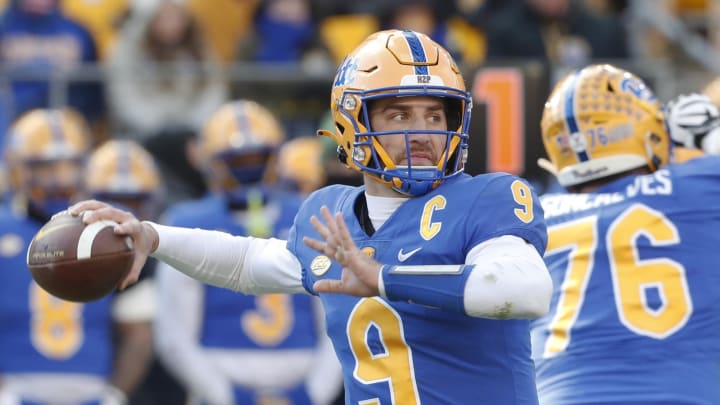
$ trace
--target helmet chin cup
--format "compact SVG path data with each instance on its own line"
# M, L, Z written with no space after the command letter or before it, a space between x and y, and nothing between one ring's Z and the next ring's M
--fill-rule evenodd
M381 176L382 180L392 184L392 189L400 193L411 196L418 196L423 195L431 191L437 179L441 177L442 173L436 168L431 166L424 166L415 168L411 168L407 166L399 166L391 170L385 170Z

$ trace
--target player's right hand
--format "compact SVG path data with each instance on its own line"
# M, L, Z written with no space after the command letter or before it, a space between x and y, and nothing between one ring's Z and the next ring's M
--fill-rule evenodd
M134 283L138 280L141 271L149 255L157 248L158 240L158 236L155 230L150 225L143 223L131 213L117 208L109 204L95 200L86 200L77 203L68 208L68 212L72 215L77 216L81 215L84 222L88 224L102 220L111 220L118 223L114 230L115 234L129 236L133 239L135 254L133 265L127 277L121 282L119 287L121 290Z

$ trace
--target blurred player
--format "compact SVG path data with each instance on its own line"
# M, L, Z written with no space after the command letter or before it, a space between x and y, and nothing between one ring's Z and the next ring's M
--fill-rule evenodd
M286 142L279 149L276 163L273 167L275 180L280 188L299 193L305 197L325 184L327 179L323 162L324 144L321 138L315 137L299 137Z
M134 140L108 140L95 149L88 159L84 176L86 193L93 198L122 206L145 220L157 220L163 203L164 189L162 178L155 160L147 150ZM136 308L136 321L133 325L133 335L136 343L135 350L152 353L153 342L152 331L152 322L156 315L156 292L153 278L156 260L149 260L144 267L142 280L121 293L125 295L136 295L135 302L142 303L142 307ZM139 386L129 399L131 403L182 403L184 394L181 389L159 362L153 361Z
M371 35L349 55L337 71L331 94L334 129L318 132L336 141L339 159L351 169L362 173L364 186L333 185L319 189L304 201L286 240L233 236L220 232L140 222L127 213L96 201L84 201L69 210L89 223L109 217L121 223L116 232L134 237L137 261L125 283L133 283L148 253L202 282L250 294L286 292L319 295L325 309L327 330L343 369L346 404L536 404L535 371L531 356L529 320L543 315L549 306L552 284L541 256L546 245L546 228L539 202L528 182L503 172L473 176L464 173L472 102L460 71L448 52L424 34L406 30L386 30ZM249 368L245 363L233 364L234 368Z
M341 385L341 371L323 328L322 311L318 301L306 295L280 295L246 296L226 289L205 285L161 264L158 269L161 308L157 325L157 346L162 359L185 385L193 404L264 404L268 403L299 404L327 404L339 393ZM171 225L217 229L233 234L260 237L286 237L300 203L300 196L270 188L262 181L267 168L285 137L280 125L268 110L253 101L240 100L226 104L211 117L198 142L201 164L211 192L202 199L177 204L169 209L163 220Z
M156 163L151 154L137 142L130 140L109 140L95 149L88 160L84 176L86 192L93 198L104 201L119 204L134 212L138 217L149 220L156 220L162 208L163 188L161 176Z
M672 146L660 105L652 91L634 74L609 65L592 65L567 76L556 86L545 105L542 123L543 141L557 179L567 192L542 197L549 238L545 259L556 287L548 315L533 323L532 339L540 401L548 405L581 404L719 404L720 396L720 302L717 298L720 275L711 264L720 263L720 236L713 230L720 226L720 161L717 156L698 157L681 164L668 164ZM703 148L708 153L719 153L720 132L701 127L707 118L719 116L710 102L701 107L704 117L679 117L671 111L672 140L689 148ZM713 119L706 122L717 128L718 122Z
M104 405L124 404L144 374L150 353L145 336L148 326L142 317L146 303L130 294L112 295L91 303L73 303L54 298L35 284L25 264L26 251L32 237L50 217L81 196L84 159L89 152L89 137L85 122L77 112L69 110L32 110L18 119L9 132L5 156L10 177L10 206L0 210L0 280L0 380L0 401L3 405L38 404L91 404L100 402Z

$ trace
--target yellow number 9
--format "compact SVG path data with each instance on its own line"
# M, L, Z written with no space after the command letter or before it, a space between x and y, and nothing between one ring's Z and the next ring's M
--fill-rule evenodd
M515 215L524 223L530 223L534 218L532 193L528 185L519 180L515 180L511 185L513 197L516 203L522 206L521 208L515 208L514 211Z

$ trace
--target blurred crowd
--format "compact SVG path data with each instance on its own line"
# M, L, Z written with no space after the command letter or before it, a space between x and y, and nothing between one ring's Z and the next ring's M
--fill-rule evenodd
M530 60L570 69L601 60L671 60L707 70L711 75L720 74L713 52L720 48L719 5L717 0L375 0L0 0L0 155L7 154L0 164L0 198L23 187L8 169L25 152L9 142L8 129L22 117L50 128L65 119L37 115L39 111L64 111L87 124L88 146L79 149L73 159L95 158L86 167L86 197L107 198L103 185L138 186L132 193L151 199L151 210L140 216L155 219L173 204L202 197L226 186L213 171L207 149L215 146L201 134L214 134L210 118L221 111L247 116L247 126L260 119L260 113L247 113L239 106L258 101L277 117L279 137L252 156L261 156L253 181L302 196L328 183L360 184L358 176L338 163L334 142L312 137L315 129L332 127L327 96L336 65L369 34L382 28L406 28L427 34L451 52L461 66L468 69L516 60ZM182 403L187 388L177 381L177 373L167 372L159 362L150 362L129 387L131 404ZM118 165L102 170L103 162L119 162L122 157L139 160L126 166L144 175L128 180L104 172L123 169ZM254 79L277 76L285 84L294 74L317 79L317 83L299 83L297 87L267 86ZM695 90L703 90L720 103L720 81ZM240 195L242 209L251 212L253 195ZM223 133L243 132L243 120L239 120ZM250 235L268 225L244 223ZM122 203L140 212L131 199ZM16 127L19 138L29 127Z

